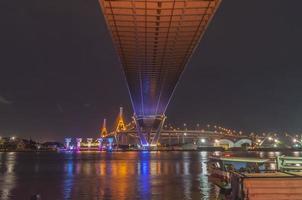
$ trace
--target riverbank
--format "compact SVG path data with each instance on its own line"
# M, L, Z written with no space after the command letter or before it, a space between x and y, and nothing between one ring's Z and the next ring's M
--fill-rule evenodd
M0 149L0 152L57 152L57 150L56 149L52 149L38 150L25 149L19 150L7 150L9 149L6 150Z

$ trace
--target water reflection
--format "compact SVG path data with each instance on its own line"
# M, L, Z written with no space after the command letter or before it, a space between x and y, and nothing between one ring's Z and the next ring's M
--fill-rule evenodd
M1 173L0 182L1 188L0 199L3 200L7 200L12 198L12 190L13 190L15 186L16 178L14 171L16 162L16 153L14 152L10 152L12 153L1 153L1 163L0 167Z
M207 163L208 153L206 152L201 152L200 154L201 166L202 172L201 170L200 179L200 188L202 199L209 199L210 195L211 186L208 179L208 168Z
M183 161L184 159L183 166L183 180L184 194L184 198L187 199L191 199L191 192L192 182L192 178L190 174L190 159L189 161L188 156L189 152L185 152L181 155L183 155Z
M139 174L138 182L139 194L142 199L151 199L150 182L150 152L142 152L139 154L138 171L138 176ZM156 174L156 167L155 169L153 168L152 172ZM153 162L152 165L154 165Z
M71 196L73 185L74 180L73 179L74 175L73 174L74 164L71 156L71 159L66 162L64 168L64 169L65 174L63 187L64 199L71 199Z
M216 199L219 194L219 189L209 182L207 162L209 156L213 153L207 152L117 152L107 153L91 152L89 153L81 152L79 153L46 153L40 154L32 153L0 153L0 199L8 200L21 199L25 196L30 198L30 195L38 193L42 195L42 199L67 199L95 200L102 199L110 200L163 199L183 200L198 199ZM252 153L238 153L239 156L268 157L272 157L283 154L279 152L254 152ZM287 153L287 155L301 156L301 152Z

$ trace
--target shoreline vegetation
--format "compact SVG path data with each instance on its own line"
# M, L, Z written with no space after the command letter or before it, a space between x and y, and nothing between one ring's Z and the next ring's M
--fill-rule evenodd
M1 137L0 140L0 152L35 152L52 151L56 151L60 148L64 148L64 145L58 142L48 142L40 143L35 141L31 139L25 139L14 137Z

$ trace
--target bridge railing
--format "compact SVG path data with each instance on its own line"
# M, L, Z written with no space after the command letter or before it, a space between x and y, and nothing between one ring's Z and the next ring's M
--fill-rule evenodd
M279 156L275 159L277 159L277 170L284 171L291 171L295 170L296 171L302 171L302 157L297 157L283 156Z

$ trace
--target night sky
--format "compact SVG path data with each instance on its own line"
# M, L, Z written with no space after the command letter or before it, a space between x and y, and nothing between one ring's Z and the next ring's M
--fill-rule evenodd
M120 64L102 15L97 0L1 0L0 6L0 136L16 136L41 140L60 140L67 136L95 137L103 118L108 118L109 128L113 125L120 106L124 107L128 122L133 112ZM302 49L302 22L302 1L294 0L289 1L273 0L224 0L194 55L189 63L166 113L169 123L182 125L184 122L193 127L197 123L204 125L209 123L249 132L277 131L282 132L286 131L294 133L302 131Z

